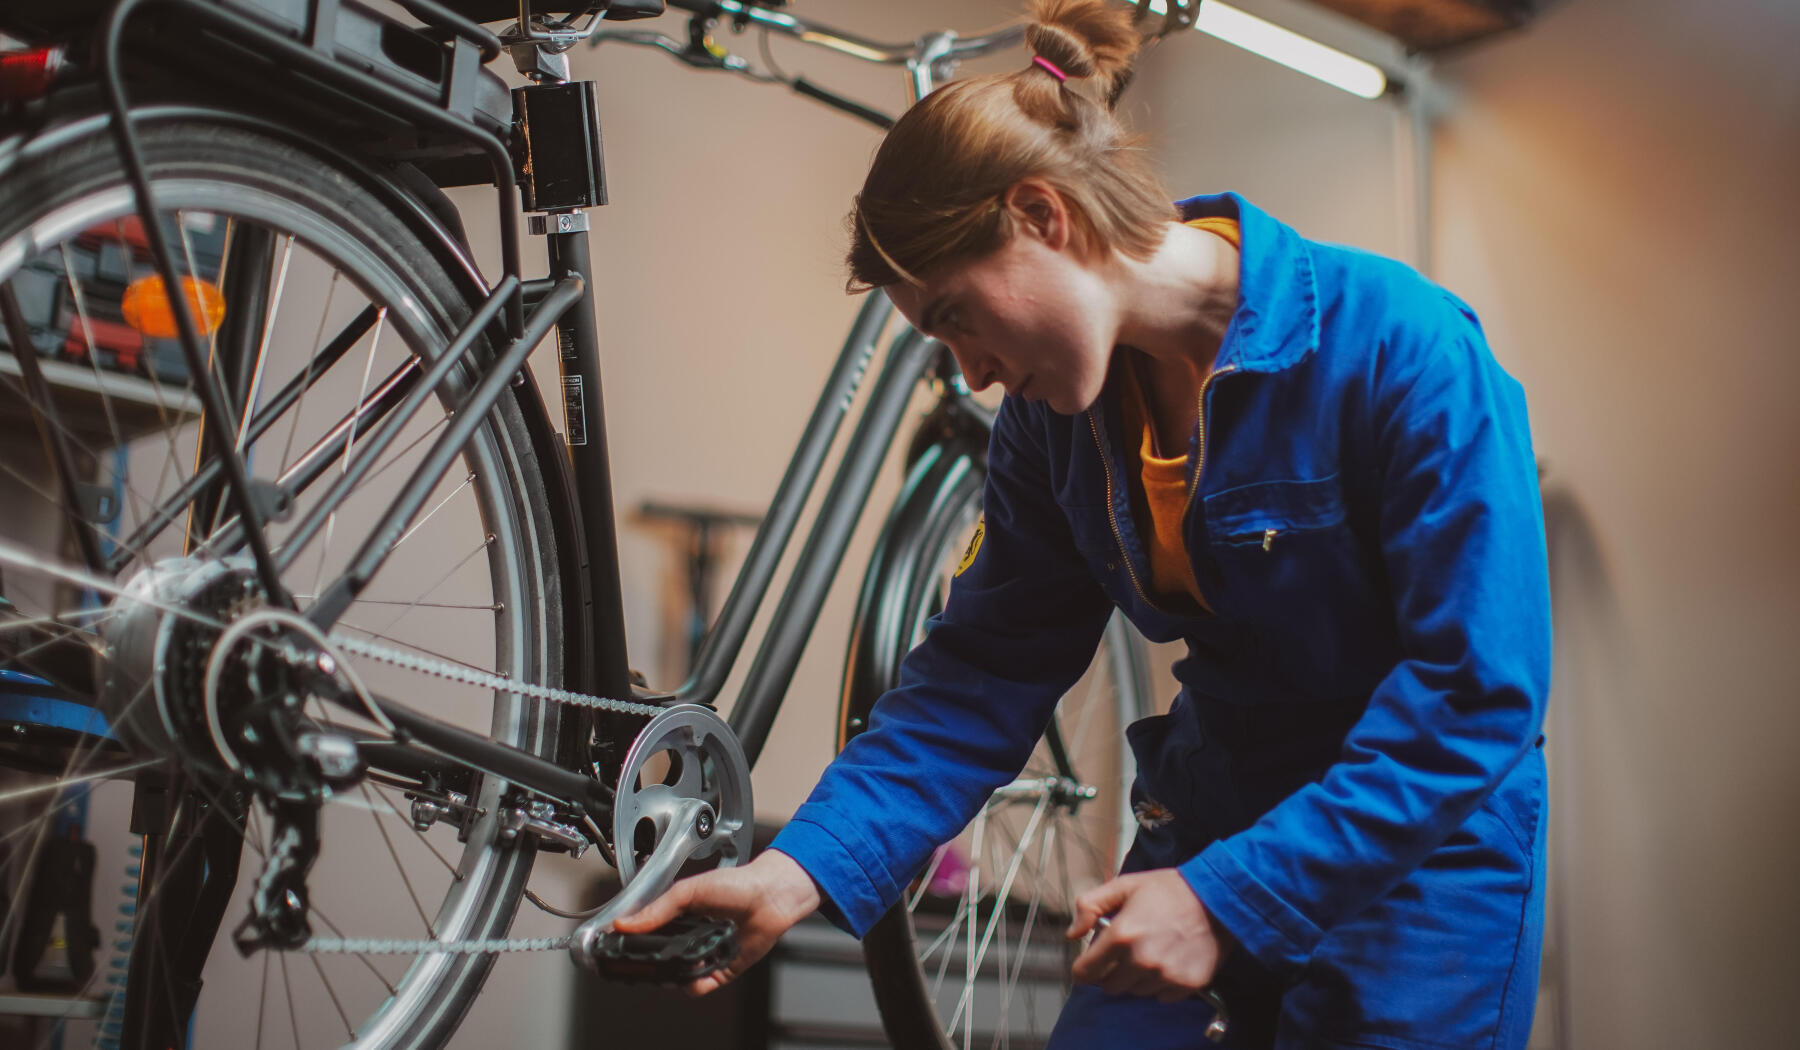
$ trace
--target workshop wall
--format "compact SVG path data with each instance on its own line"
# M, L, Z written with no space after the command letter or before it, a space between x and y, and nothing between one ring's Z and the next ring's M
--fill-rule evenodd
M1800 932L1791 876L1800 855L1794 816L1800 782L1790 751L1800 732L1792 656L1800 559L1792 538L1800 528L1800 417L1790 407L1800 368L1790 308L1800 280L1800 7L1780 0L1744 0L1698 5L1671 0L1585 0L1553 8L1529 31L1441 67L1449 98L1438 141L1437 276L1474 302L1503 358L1529 390L1546 478L1559 632L1557 687L1551 725L1557 810L1553 892L1562 898L1566 1047L1784 1046L1792 1041L1787 992L1799 972L1788 949Z
M1551 934L1534 1048L1757 1047L1789 1044L1784 994L1797 972L1787 953L1800 929L1791 883L1800 848L1792 817L1800 785L1788 752L1800 735L1789 654L1800 562L1791 538L1800 527L1799 418L1789 405L1800 371L1787 305L1800 281L1800 66L1800 7L1772 0L1693 5L1675 0L1586 0L1554 6L1527 29L1439 61L1435 74L1431 272L1478 309L1499 360L1526 386L1545 482L1559 646L1549 730L1552 771ZM1180 63L1163 54L1135 90L1179 192L1236 188L1309 234L1416 260L1404 197L1408 148L1402 106L1362 102L1205 39ZM1337 43L1368 40L1293 0L1247 0L1241 5Z

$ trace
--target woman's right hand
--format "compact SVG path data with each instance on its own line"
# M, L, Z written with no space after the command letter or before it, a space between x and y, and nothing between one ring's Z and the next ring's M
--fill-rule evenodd
M685 988L691 995L704 995L736 978L766 954L785 931L818 908L821 898L817 887L801 866L784 853L768 849L742 867L717 869L675 882L667 891L634 914L615 920L614 928L627 935L653 931L685 913L735 921L740 951L723 969L689 983Z

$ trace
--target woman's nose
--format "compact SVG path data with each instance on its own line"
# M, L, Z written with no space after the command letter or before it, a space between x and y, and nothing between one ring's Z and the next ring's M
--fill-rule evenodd
M951 350L966 381L972 391L982 391L997 381L998 372L991 361L973 359L952 345Z

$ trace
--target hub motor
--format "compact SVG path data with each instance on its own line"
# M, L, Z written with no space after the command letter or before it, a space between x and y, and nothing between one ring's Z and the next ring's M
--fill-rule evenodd
M205 709L204 682L209 657L225 625L263 602L254 569L245 563L172 557L139 572L116 601L119 612L101 628L101 636L113 654L99 694L113 730L135 751L148 756L174 757L222 774L227 765L213 742ZM248 666L241 666L224 681L223 698L235 710L241 710L250 700Z

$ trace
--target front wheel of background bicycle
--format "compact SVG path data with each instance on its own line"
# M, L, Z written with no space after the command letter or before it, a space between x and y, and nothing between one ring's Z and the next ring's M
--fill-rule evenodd
M995 793L970 825L942 849L862 942L884 1030L898 1050L1041 1045L1067 996L1074 947L1061 936L1075 895L1113 876L1135 829L1127 796L1136 771L1123 730L1152 711L1144 641L1115 613L1087 673L1058 703L1052 727L1072 768L1063 769L1047 734L1015 782ZM985 472L973 459L931 450L921 459L884 531L857 613L853 648L839 717L839 749L861 730L874 697L897 682L899 661L923 636L928 619L940 610L978 515ZM1095 794L1088 800L1056 805L1034 786L1062 772Z
M226 539L228 514L177 495L207 456L195 394L163 342L135 338L126 308L150 273L131 190L104 124L41 148L25 143L0 179L0 283L14 286L55 393L51 429L114 504L111 524L92 508L66 508L50 449L36 445L30 395L17 369L0 371L0 417L6 437L29 445L0 459L0 537L33 557L11 559L0 580L0 668L31 677L35 693L92 706L94 678L58 655L95 654L109 677L107 624L126 612L109 590L85 589L31 565L81 561L64 522L95 521L118 566L102 575L110 588L177 558L242 589L204 608L225 619L260 605L253 579ZM358 179L321 154L266 134L175 114L138 121L154 195L182 272L202 285L255 287L266 295L257 312L231 298L222 309L263 326L255 363L238 368L254 418L289 388L303 391L260 432L236 437L253 478L298 489L293 515L269 528L270 543L292 561L282 580L302 610L334 578L441 430L470 377L459 373L407 424L374 470L308 545L289 532L349 463L370 428L343 429L340 420L378 417L384 378L436 356L472 311L444 257ZM336 629L364 642L521 681L560 686L563 666L561 579L543 476L519 404L503 395ZM503 781L469 772L464 805L422 818L411 815L406 784L363 783L331 794L320 815L320 859L308 878L315 935L402 941L462 941L506 936L533 864L531 847L505 845L499 827ZM201 1046L285 1045L427 1050L450 1037L489 971L490 954L304 954L267 951L242 961L226 942L268 848L269 819L251 810L240 879L217 944L187 947L207 954L192 1041ZM105 898L126 878L130 781L79 783L118 747L87 729L52 765L9 738L0 750L0 778L29 760L61 782L0 792L0 838L23 873L81 792L88 835L100 849L95 919L107 932L87 996L102 990L117 911L148 915L166 884L147 863L134 903ZM556 713L538 701L423 676L351 655L367 686L494 739L548 757L556 744ZM154 756L194 787L182 800L230 814L244 783L165 748ZM230 259L255 257L254 281L225 271ZM179 523L153 536L143 530L165 506ZM170 684L171 705L193 716L194 698ZM115 727L147 694L143 688L113 713ZM25 902L17 896L0 923L0 939ZM252 237L266 245L260 254L232 250ZM169 937L180 936L181 917L165 916ZM343 354L320 349L340 343L362 332Z

